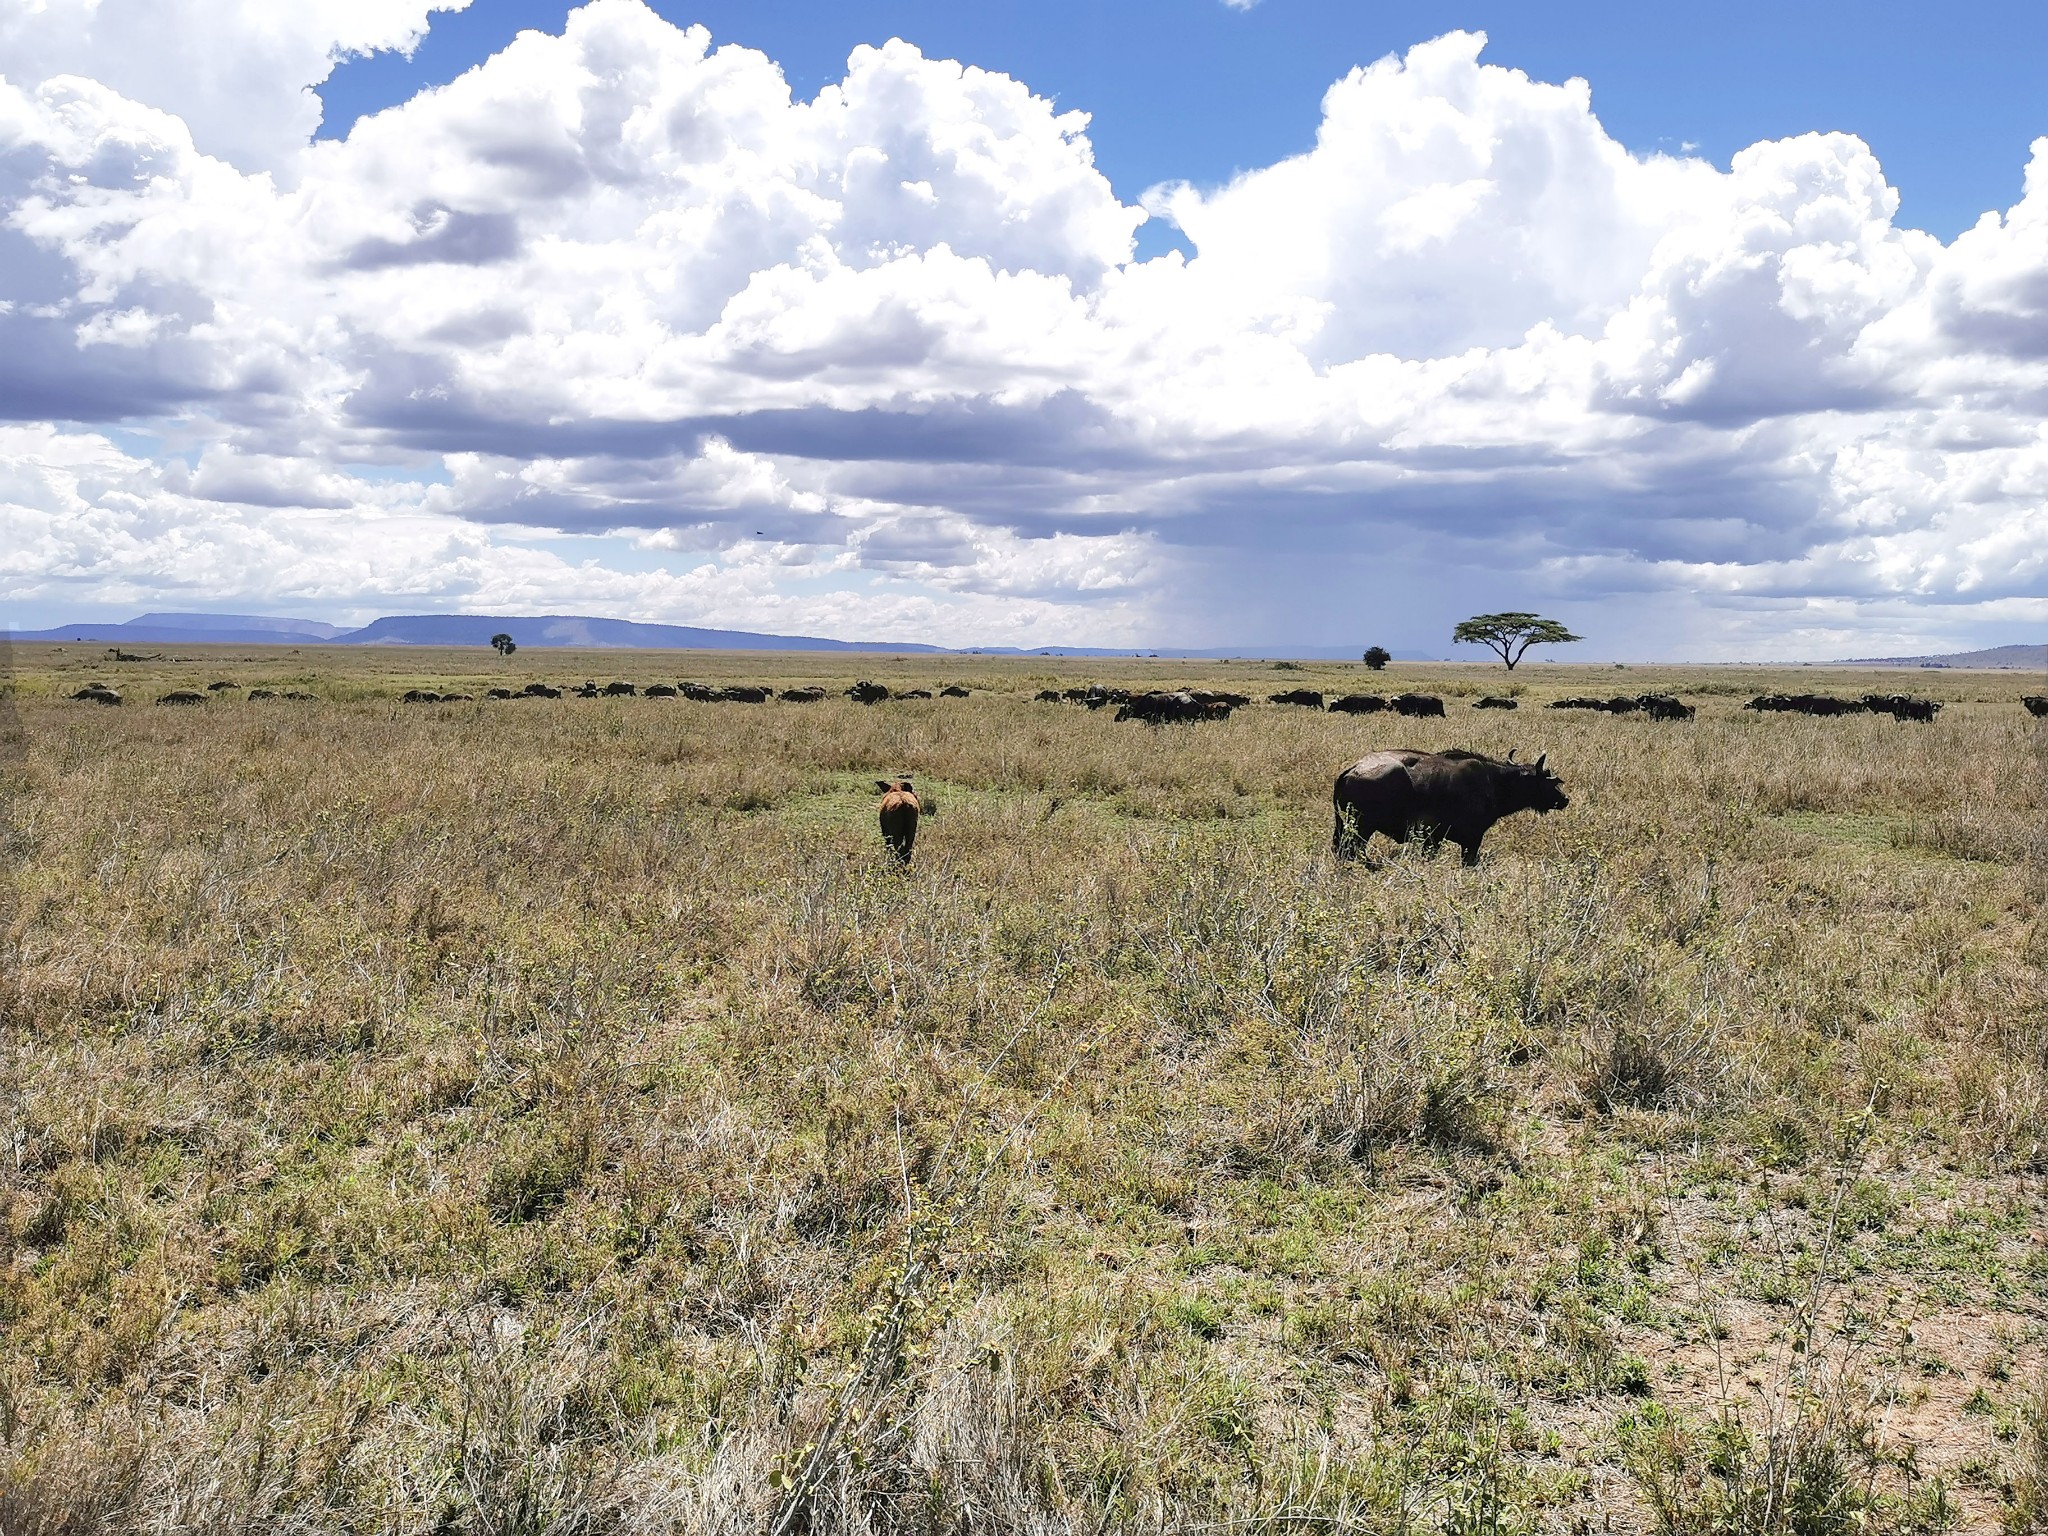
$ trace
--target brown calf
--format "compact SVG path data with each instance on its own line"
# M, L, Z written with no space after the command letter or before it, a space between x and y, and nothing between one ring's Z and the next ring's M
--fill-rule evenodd
M900 862L907 865L910 861L923 808L910 779L876 780L876 787L883 797L879 809L879 824L884 841Z

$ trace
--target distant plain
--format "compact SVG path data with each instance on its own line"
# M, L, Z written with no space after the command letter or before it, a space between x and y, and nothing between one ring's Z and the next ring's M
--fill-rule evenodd
M2048 725L2020 709L2039 674L1908 669L1211 662L782 653L198 647L116 664L99 645L12 648L11 911L0 1046L0 1530L461 1530L2040 1530L2048 1520L2048 864ZM1378 871L1330 859L1330 779L1361 753L1393 744L1549 755L1573 805L1499 826L1478 869L1381 846ZM1031 695L1083 685L1440 694L1446 720L1344 717L1258 702L1223 722L1152 728ZM822 684L827 702L749 706L641 698L404 704L399 694L592 681ZM1740 706L1765 690L1940 698L1936 722L1759 716ZM875 834L873 780L907 773L937 806L900 872ZM1685 723L1545 710L1559 695L1660 692L1699 705ZM858 677L972 696L859 706L837 695ZM218 680L239 685L183 710L149 701ZM120 709L68 701L89 680L120 689Z

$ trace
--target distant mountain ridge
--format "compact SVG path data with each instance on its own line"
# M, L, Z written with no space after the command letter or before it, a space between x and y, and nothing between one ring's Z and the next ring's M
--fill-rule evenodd
M1961 668L2048 670L2048 644L2027 645L2015 644L1973 651L1923 656L1880 658L1852 658L1833 664L1863 666L1941 666Z
M1230 657L1297 657L1307 659L1352 659L1356 651L1329 647L1245 647L1206 649L1122 647L1044 646L1030 649L1008 646L948 648L925 643L834 639L703 628L574 615L404 615L383 617L353 631L313 620L225 614L151 613L123 623L84 623L8 634L17 642L95 643L112 645L289 644L485 647L496 633L507 633L521 648L688 649L939 654L1036 655L1086 657L1144 656L1177 659L1210 659ZM1434 660L1420 652L1395 652L1395 660Z

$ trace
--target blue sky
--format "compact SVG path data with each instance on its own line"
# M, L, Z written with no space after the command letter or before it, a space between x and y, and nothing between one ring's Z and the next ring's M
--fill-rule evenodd
M1870 144L1903 198L1899 220L1950 239L1987 211L2016 202L2029 142L2048 129L2048 4L1871 0L1858 4L1739 0L1709 6L1566 0L1561 3L1420 3L1398 0L1266 0L1243 10L1214 0L909 0L883 5L849 0L659 0L653 8L678 25L703 24L717 41L759 49L778 61L794 93L807 97L841 78L853 46L901 36L926 52L1014 75L1063 107L1087 111L1098 164L1127 201L1157 182L1215 182L1311 147L1323 90L1347 70L1454 29L1486 31L1489 59L1546 80L1588 78L1602 124L1631 150L1679 152L1686 144L1722 165L1746 144L1818 130L1854 133ZM560 0L478 0L467 11L439 18L412 58L393 51L343 62L323 88L325 136L344 136L360 114L391 106L480 62L525 28L559 32L569 7Z
M1362 3L1292 0L964 5L490 0L106 0L0 12L0 612L15 627L151 610L255 611L358 622L389 611L576 612L731 628L952 644L1442 648L1456 620L1485 608L1538 608L1588 636L1585 658L1804 659L1964 648L2048 637L2048 7Z

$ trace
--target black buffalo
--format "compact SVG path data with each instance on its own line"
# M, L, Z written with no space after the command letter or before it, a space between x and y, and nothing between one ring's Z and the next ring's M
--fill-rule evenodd
M957 685L949 685L939 691L939 696L947 698L962 698L970 696L970 689Z
M1114 719L1118 721L1137 720L1149 723L1178 723L1226 719L1232 710L1230 705L1218 702L1203 703L1186 691L1134 694L1122 705Z
M1861 700L1865 709L1873 713L1886 713L1901 721L1909 720L1930 723L1942 707L1941 701L1924 700L1902 695L1865 694Z
M1360 856L1373 834L1381 832L1397 843L1418 840L1431 852L1446 839L1460 846L1466 866L1478 863L1482 839L1495 822L1518 811L1533 810L1542 815L1570 804L1542 755L1532 765L1498 760L1458 749L1437 754L1400 747L1370 754L1339 773L1333 788L1335 823L1332 848L1340 858Z
M539 698L558 699L562 696L562 689L539 682L532 682L521 690L522 696Z
M1864 712L1866 707L1862 701L1804 694L1768 694L1752 699L1745 707L1748 711L1794 713L1819 717L1832 717Z
M1059 691L1052 689L1046 689L1038 692L1034 697L1034 702L1062 702L1062 697Z
M2048 717L2048 696L2023 696L2022 703L2029 713L2037 717Z
M783 702L808 703L823 701L826 696L825 691L822 687L810 686L802 688L784 690L780 696Z
M1327 707L1327 711L1354 715L1384 712L1392 707L1383 696L1364 694L1350 694L1330 702Z
M655 683L647 686L644 690L644 696L651 698L673 698L678 696L679 691L676 686L663 683Z
M861 704L868 705L887 700L890 696L890 690L885 686L861 679L845 691L845 696Z
M1319 690L1303 689L1293 689L1269 695L1269 702L1276 704L1295 705L1322 710L1324 706L1324 695Z
M1512 698L1493 696L1487 696L1477 700L1473 707L1477 709L1500 710L1518 710L1518 701Z
M1394 696L1390 702L1394 711L1406 717L1444 717L1445 711L1442 700L1434 696L1404 693Z
M443 697L438 691L416 688L407 690L401 697L402 702L414 703L443 702Z
M189 690L173 690L158 697L155 702L159 705L184 706L201 704L205 702L205 694Z
M503 688L494 688L487 691L485 697L490 700L511 700L517 697L511 690ZM257 695L251 694L252 699Z
M1684 703L1673 696L1657 694L1646 694L1638 697L1637 704L1652 720L1689 720L1695 717L1695 707Z
M77 691L70 696L73 701L91 702L105 706L119 706L123 701L118 691L105 685L91 684Z

